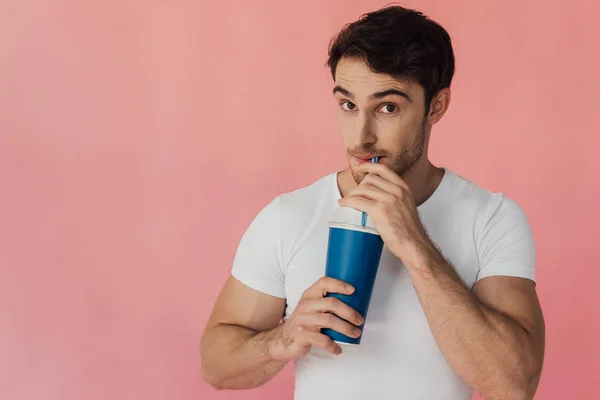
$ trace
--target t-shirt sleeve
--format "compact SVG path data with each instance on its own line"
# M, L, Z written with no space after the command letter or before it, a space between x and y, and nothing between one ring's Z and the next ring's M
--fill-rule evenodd
M232 274L235 278L250 288L276 297L285 298L285 279L282 266L281 227L281 200L276 198L259 212L245 232L238 246L233 265Z
M526 278L535 282L535 246L531 228L524 212L517 203L499 193L497 200L490 203L491 207L486 207L480 216L483 226L476 240L479 265L478 280L491 276L509 276Z

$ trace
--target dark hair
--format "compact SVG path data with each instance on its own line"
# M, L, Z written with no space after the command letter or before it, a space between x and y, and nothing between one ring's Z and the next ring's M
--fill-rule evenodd
M450 36L444 28L420 12L397 6L389 6L382 9L362 15L358 20L345 26L331 41L329 47L329 57L327 63L334 79L337 65L341 58L346 57L362 59L375 73L384 73L399 78L414 80L424 88L425 96L425 111L428 112L430 103L434 96L442 89L450 87L455 67L454 56Z

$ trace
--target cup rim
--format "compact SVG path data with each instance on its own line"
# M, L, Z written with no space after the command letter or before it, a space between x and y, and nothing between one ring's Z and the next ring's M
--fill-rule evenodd
M329 222L329 228L336 228L343 229L352 230L360 232L368 233L379 236L379 234L375 228L343 222Z

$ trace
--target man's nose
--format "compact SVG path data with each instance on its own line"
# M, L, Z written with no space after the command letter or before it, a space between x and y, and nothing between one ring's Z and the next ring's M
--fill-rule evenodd
M374 124L371 118L367 115L360 113L357 119L357 132L358 132L356 140L357 141L356 146L364 146L368 144L374 144L377 140L377 138L374 129Z

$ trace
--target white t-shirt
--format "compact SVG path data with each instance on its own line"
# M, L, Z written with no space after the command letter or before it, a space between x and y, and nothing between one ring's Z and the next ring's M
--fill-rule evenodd
M336 356L315 347L303 358L295 361L295 400L361 399L462 400L471 399L472 391L454 372L438 348L408 274L401 261L384 248L360 346L343 345L343 354ZM336 201L341 198L335 172L309 186L277 197L260 212L241 239L232 270L233 276L247 286L270 295L286 299L285 319L290 316L303 292L324 275L328 237L328 221L339 206ZM535 249L531 230L525 215L517 204L500 193L491 193L446 169L444 177L433 195L417 209L429 236L470 289L481 278L497 275L521 277L534 280Z

